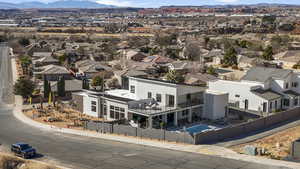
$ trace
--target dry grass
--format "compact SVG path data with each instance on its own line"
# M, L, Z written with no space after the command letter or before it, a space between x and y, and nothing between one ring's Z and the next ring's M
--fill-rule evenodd
M0 168L3 169L59 169L59 168L42 163L34 161L21 159L21 158L6 154L2 153L0 153Z
M282 159L288 156L290 152L290 147L292 142L300 138L300 126L296 126L298 127L291 128L277 133L267 137L260 139L256 140L256 141L236 146L230 148L237 152L242 153L244 152L244 147L247 145L251 145L255 146L259 148L263 148L269 152L265 156L269 158Z
M63 108L56 110L52 108L48 109L45 109L45 110L44 114L35 109L24 112L24 114L30 118L33 118L33 120L43 123L51 125L62 128L69 128L82 130L84 122L80 121L80 119L95 120L102 120L101 118L97 118L89 116L86 115L74 110L70 108ZM54 122L50 122L46 121L51 117L56 119L59 121Z

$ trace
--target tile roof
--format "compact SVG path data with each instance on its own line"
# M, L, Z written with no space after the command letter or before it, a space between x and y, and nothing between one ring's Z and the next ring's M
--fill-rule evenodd
M269 79L271 78L282 79L289 75L289 74L293 72L292 70L282 69L271 68L261 67L253 67L248 71L244 77L242 77L242 80L253 81L261 82L265 82Z
M261 88L251 91L253 93L258 96L263 98L267 100L274 100L282 97L281 96L279 93L278 93L274 91L270 90L265 90Z

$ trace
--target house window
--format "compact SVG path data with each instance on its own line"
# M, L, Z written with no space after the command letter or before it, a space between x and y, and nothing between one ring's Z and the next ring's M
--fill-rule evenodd
M283 105L289 107L290 105L290 100L288 99L284 99L283 101Z
M115 113L112 109L110 112L110 118L114 119L115 117Z
M273 106L273 102L270 102L270 110L272 110Z
M124 108L120 108L121 113L122 112L125 112L125 109Z
M173 95L169 95L169 104L167 104L171 107L174 107L175 103L175 97Z
M97 102L95 101L91 101L91 111L93 112L97 112L97 107L96 106Z
M131 93L135 93L135 86L130 86L130 91Z
M91 111L94 112L98 111L97 110L96 106L92 105L91 107Z
M124 113L120 113L120 115L121 119L125 119L125 114Z
M290 88L289 87L289 83L286 83L285 86L286 89Z
M267 110L267 103L265 101L263 104L263 112L266 112Z
M292 87L296 87L295 88L298 86L298 82L292 82Z
M298 99L296 97L294 100L294 106L297 106L298 104Z
M275 102L275 109L277 109L278 105L277 99Z
M191 99L191 94L187 94L186 97L187 95L187 100L190 101ZM174 97L174 96L173 95L173 97Z
M119 113L120 112L115 112L115 119L119 119L120 118Z
M241 96L239 95L235 95L235 97L239 98Z
M156 100L157 102L161 102L161 94L156 94Z
M107 115L107 107L108 106L104 105L104 115Z
M148 97L149 99L152 98L152 93L150 92L148 92Z

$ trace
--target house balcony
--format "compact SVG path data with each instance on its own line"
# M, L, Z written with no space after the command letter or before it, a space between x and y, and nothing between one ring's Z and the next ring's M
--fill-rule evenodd
M169 113L179 111L186 109L197 107L199 106L199 107L203 105L204 104L204 100L196 99L190 101L178 104L176 105L178 106L146 106L130 107L129 105L129 109L128 111L132 113L139 114L145 116L155 116Z

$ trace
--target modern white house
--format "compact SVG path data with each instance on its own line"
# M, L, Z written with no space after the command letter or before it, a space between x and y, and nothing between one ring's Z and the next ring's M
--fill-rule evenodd
M257 67L252 67L240 81L234 81L218 80L210 81L208 84L209 89L217 91L226 92L229 94L229 102L236 107L243 109L256 111L259 112L264 112L267 114L279 110L292 108L300 105L299 103L300 91L300 86L298 85L300 82L300 74L296 73L291 70L271 68Z
M213 119L222 118L225 116L226 108L228 103L227 100L221 101L221 109L214 109L214 115L202 116L209 113L204 113L206 107L204 106L205 100L205 87L194 86L182 84L177 84L159 80L140 77L129 77L129 89L119 89L106 91L102 93L98 92L86 91L74 93L74 101L78 106L78 110L85 114L96 117L98 117L113 121L114 120L126 119L130 121L133 121L141 126L151 127L155 127L159 126L163 123L168 126L175 126L200 120L202 118L209 118ZM220 93L219 93L214 97L219 97ZM222 93L221 99L225 97Z

